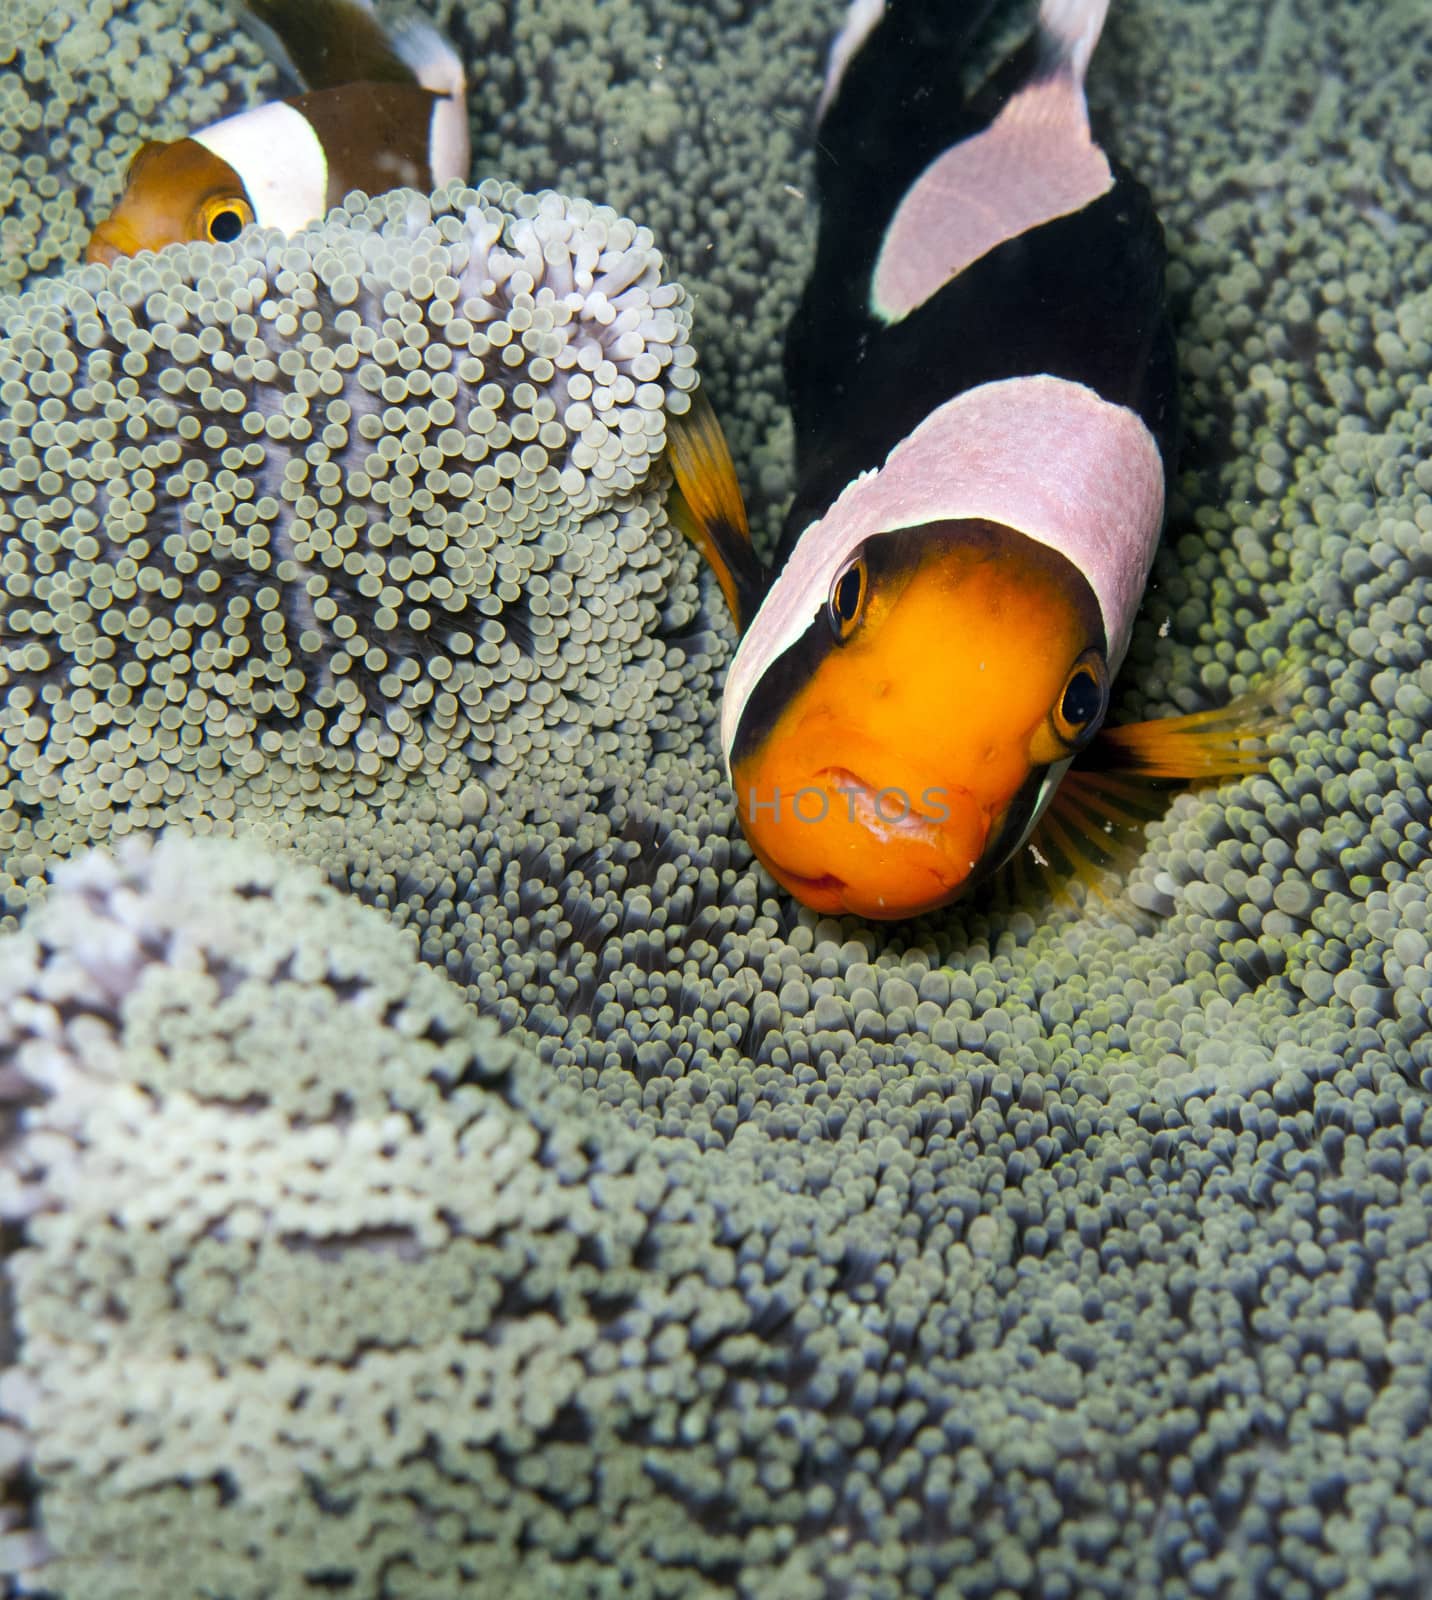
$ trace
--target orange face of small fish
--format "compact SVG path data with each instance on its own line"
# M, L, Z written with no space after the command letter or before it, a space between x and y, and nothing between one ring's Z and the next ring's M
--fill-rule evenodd
M776 880L814 910L882 919L909 917L944 905L1015 849L1045 796L1048 770L1072 756L1096 731L1108 701L1102 620L1088 586L1064 557L1010 530L976 522L882 534L836 576L827 602L824 638L818 628L755 687L732 750L732 774L741 822L758 857Z
M192 138L172 142L143 144L130 165L126 189L113 213L96 227L86 250L85 261L110 264L116 259L182 241L229 241L254 219L253 208L235 169Z

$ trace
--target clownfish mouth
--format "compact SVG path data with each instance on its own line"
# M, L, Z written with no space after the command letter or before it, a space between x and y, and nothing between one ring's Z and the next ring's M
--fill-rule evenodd
M917 830L924 825L938 825L950 819L950 796L957 795L966 801L972 800L968 790L930 784L917 792L894 785L876 788L845 767L827 767L816 775L832 793L848 797L851 819L877 834L892 829Z
M786 814L743 816L748 837L767 870L791 893L816 910L888 920L914 916L954 900L974 871L984 851L990 825L974 794L962 787L929 785L915 793L895 785L876 786L847 768L833 766L817 770L810 784L794 796Z
M96 228L87 246L84 259L88 263L111 265L122 258L133 256L139 248L139 242L130 229L110 218L100 223Z

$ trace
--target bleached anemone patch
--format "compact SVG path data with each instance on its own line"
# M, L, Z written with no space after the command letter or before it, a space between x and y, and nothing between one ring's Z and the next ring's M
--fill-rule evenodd
M391 318L386 298L394 290L426 303L428 324L441 330L468 408L457 416L474 434L486 434L503 405L533 413L539 428L518 425L515 441L540 444L522 462L528 473L557 465L562 487L581 509L642 481L664 439L663 410L685 410L684 395L696 382L681 288L661 278L661 259L650 232L606 208L550 193L530 197L490 180L481 190L452 196L453 211L433 217L425 204L409 193L362 203L361 217L387 205L395 225L372 233L356 227L315 256L314 269L337 305L352 307L361 327L380 328ZM388 370L418 363L358 335L358 348ZM370 372L363 386L379 381L389 403L404 397L402 371Z

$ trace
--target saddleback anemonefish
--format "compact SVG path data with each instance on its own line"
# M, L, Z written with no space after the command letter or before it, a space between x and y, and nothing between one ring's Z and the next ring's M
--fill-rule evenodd
M180 241L230 241L252 222L291 232L320 217L353 189L374 195L403 185L428 190L469 173L469 143L464 70L454 50L429 24L412 18L385 29L373 14L370 0L246 0L245 22L306 88L304 93L236 114L171 143L143 143L131 162L124 192L113 212L94 229L85 260L104 263Z
M1032 37L981 86L962 93L961 76L991 1L857 0L831 56L817 139L821 218L814 269L788 333L785 368L796 433L798 487L770 578L752 553L739 493L715 417L701 400L672 427L677 516L716 569L743 634L725 686L720 735L742 825L760 861L782 886L815 910L889 920L937 909L991 876L1028 844L1036 861L1096 862L1106 829L1149 814L1138 793L1149 778L1215 778L1265 765L1275 684L1213 712L1100 731L1159 538L1177 425L1175 352L1164 304L1164 240L1148 192L1092 139L1083 93L1108 0L1043 0Z

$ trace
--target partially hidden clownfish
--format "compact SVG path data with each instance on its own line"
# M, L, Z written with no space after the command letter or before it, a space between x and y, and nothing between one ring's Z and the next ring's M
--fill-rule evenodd
M171 142L141 145L128 170L125 189L113 212L94 229L84 259L104 263L180 241L230 241L252 222L293 232L325 214L352 189L374 195L403 185L428 190L469 174L469 138L464 67L453 49L428 23L411 18L384 28L366 0L247 0L244 20L306 89L301 94L244 111Z
M1217 711L1103 730L1103 722L1160 535L1177 428L1176 354L1164 304L1164 239L1148 193L1090 135L1083 83L1108 0L1043 0L1031 38L977 90L961 93L961 74L990 0L857 0L832 52L816 139L822 213L814 269L788 333L784 366L796 433L798 489L769 575L752 551L735 474L713 413L700 400L672 426L675 515L715 567L742 634L724 690L720 735L739 817L758 859L783 888L817 911L895 920L939 908L1028 855L1082 869L1099 865L1108 831L1152 816L1150 779L1213 779L1266 766L1279 680Z

